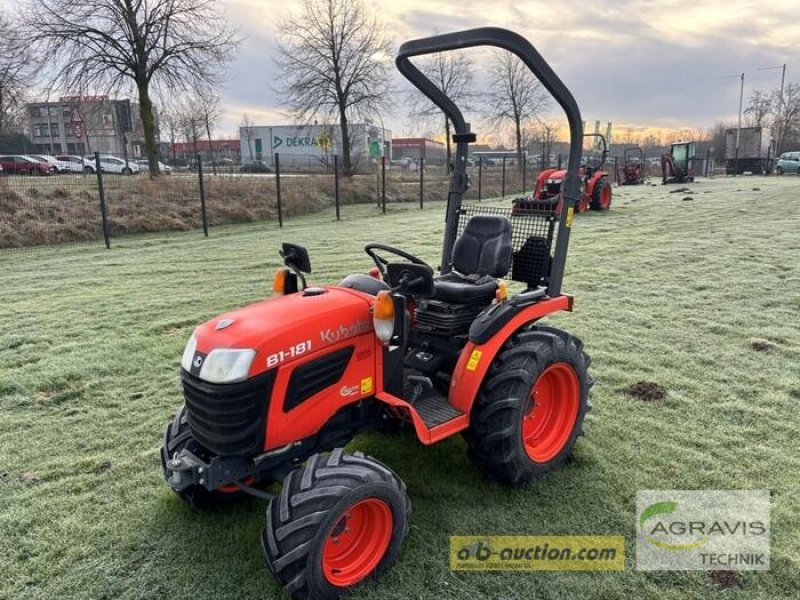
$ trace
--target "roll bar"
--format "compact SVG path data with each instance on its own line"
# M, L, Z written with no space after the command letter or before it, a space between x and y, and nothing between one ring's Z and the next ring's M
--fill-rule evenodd
M596 137L600 139L602 143L601 158L601 164L596 168L601 169L605 166L608 153L609 153L607 141L605 137L602 133L596 132L591 133L584 133L582 137Z
M582 149L583 125L579 108L571 93L531 43L518 34L501 28L485 27L408 41L401 45L396 60L397 68L407 79L444 112L454 126L453 140L456 145L456 156L449 187L441 270L444 274L452 269L452 250L457 233L458 217L464 194L470 186L466 170L468 145L476 139L458 106L411 62L411 57L481 46L492 46L507 50L518 56L550 93L566 113L570 132L570 149L566 176L562 185L564 193L554 256L547 292L552 297L559 295L564 272L572 214L580 192L580 180L578 174Z

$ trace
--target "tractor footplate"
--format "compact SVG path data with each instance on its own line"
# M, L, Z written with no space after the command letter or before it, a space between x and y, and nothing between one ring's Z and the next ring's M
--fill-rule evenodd
M451 405L448 401L446 397L440 394L434 389L427 389L414 400L413 405L428 428L432 428L462 415L463 413Z

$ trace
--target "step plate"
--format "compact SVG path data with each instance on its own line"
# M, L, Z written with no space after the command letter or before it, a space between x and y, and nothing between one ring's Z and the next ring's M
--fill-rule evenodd
M463 415L464 413L450 405L447 399L439 394L435 391L429 391L415 401L413 405L424 422L429 429L442 424L455 418Z

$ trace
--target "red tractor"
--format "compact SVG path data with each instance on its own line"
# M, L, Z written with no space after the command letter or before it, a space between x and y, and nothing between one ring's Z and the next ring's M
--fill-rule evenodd
M599 133L584 134L584 137L596 137L598 141L596 148L601 156L596 164L590 164L594 159L588 159L580 166L579 175L582 184L579 199L574 208L574 212L581 213L590 210L610 210L612 198L612 187L608 177L608 172L603 170L605 165L608 149L605 137ZM542 171L537 178L536 186L532 195L514 199L513 204L515 214L522 214L528 211L550 210L557 215L561 215L564 195L562 186L567 170L551 168Z
M444 112L454 125L455 163L450 182L440 275L421 259L401 249L370 242L364 249L374 264L371 274L353 274L334 285L309 287L305 281L312 268L307 250L298 245L282 244L283 267L276 272L274 297L214 318L194 329L180 362L185 403L165 431L161 456L164 475L170 487L192 507L211 508L246 495L269 499L261 540L269 569L291 595L300 598L338 598L363 581L378 577L393 564L409 531L411 501L400 477L376 459L342 450L360 431L409 423L421 443L428 446L460 433L466 440L469 458L490 477L507 484L524 484L560 466L571 453L589 410L590 360L577 337L539 322L546 316L573 309L573 297L561 292L571 225L566 213L573 210L579 196L582 119L575 99L534 47L519 35L498 28L482 28L407 42L401 46L396 62L400 72ZM516 54L549 90L568 115L571 146L559 220L550 211L513 215L512 209L462 205L469 183L466 168L469 144L477 141L460 109L411 62L412 57L477 46L495 46ZM525 290L509 298L503 277L524 283ZM277 497L264 491L274 481L282 484Z
M644 155L643 150L638 146L623 149L623 164L618 168L617 177L617 182L621 185L637 185L645 183L645 172Z

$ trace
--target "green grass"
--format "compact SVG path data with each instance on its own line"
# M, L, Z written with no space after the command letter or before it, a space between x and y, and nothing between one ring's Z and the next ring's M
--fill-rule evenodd
M634 570L634 499L637 489L769 488L773 491L771 572L740 574L742 598L791 598L800 590L800 452L797 439L800 420L800 210L795 179L752 179L697 182L691 203L666 187L617 188L613 212L577 216L564 289L577 296L576 311L550 321L582 338L593 359L593 409L572 463L523 490L491 484L467 461L460 437L425 448L411 436L364 435L351 445L388 463L406 482L413 502L412 531L395 568L381 582L358 593L357 598L710 598L718 593L705 572L644 573ZM268 293L281 239L308 245L317 282L330 282L371 265L360 247L372 238L399 245L437 264L443 229L441 203L422 210L393 206L386 217L368 206L346 206L342 223L333 222L332 210L288 221L282 232L274 224L216 228L208 240L196 232L121 238L109 252L98 244L0 253L0 599L273 598L282 594L264 566L259 540L264 503L250 502L213 516L189 511L162 481L158 456L162 430L182 401L176 375L181 350L194 325L223 311L263 298ZM458 534L605 534L627 536L626 571L614 573L452 573L448 567L448 536ZM641 380L655 381L669 390L666 399L648 404L625 395L620 389ZM768 351L752 349L753 340L767 340Z

